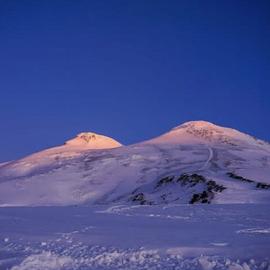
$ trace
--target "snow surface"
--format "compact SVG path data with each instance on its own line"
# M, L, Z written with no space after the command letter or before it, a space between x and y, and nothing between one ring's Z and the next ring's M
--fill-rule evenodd
M110 206L72 207L46 207L0 208L0 269L25 270L49 270L120 269L162 269L203 270L228 269L253 270L261 269L268 270L270 266L270 218L270 210L269 205L257 205L253 204L245 205L172 205L162 206L130 206L126 205Z
M154 139L128 146L123 146L113 139L93 133L82 133L62 146L51 148L18 160L0 164L0 225L0 270L81 270L130 269L232 270L270 270L270 144L235 130L221 127L204 121L193 121L181 125Z

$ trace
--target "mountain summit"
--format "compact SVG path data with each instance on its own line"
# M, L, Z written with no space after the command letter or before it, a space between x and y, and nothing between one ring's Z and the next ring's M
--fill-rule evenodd
M262 146L270 149L270 145L268 143L258 139L234 129L220 126L214 124L206 121L189 121L177 126L168 132L154 139L150 140L150 142L159 143L179 143L183 144L198 143L206 143L210 145L217 144L227 144L232 146L243 145L253 145Z
M93 149L101 149L114 148L122 146L122 144L121 144L115 140L109 137L91 132L84 132L79 134L74 138L66 142L65 145L70 146L82 146L86 148Z

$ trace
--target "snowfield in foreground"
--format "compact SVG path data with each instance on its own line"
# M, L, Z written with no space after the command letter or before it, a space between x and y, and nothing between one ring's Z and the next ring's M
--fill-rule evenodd
M266 204L199 205L135 206L128 205L77 207L44 207L0 208L0 269L25 270L56 270L113 269L196 269L209 270L222 269L237 270L270 269L270 206Z

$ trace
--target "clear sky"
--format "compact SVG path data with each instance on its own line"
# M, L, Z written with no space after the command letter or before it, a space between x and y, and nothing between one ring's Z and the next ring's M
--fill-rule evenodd
M38 150L63 143L67 139L83 131L92 131L110 136L125 144L130 144L156 136L186 121L193 120L206 120L222 125L232 127L266 140L270 139L270 1L249 1L233 0L219 1L187 0L177 1L139 0L127 1L79 0L47 1L1 0L0 5L0 145L0 161L15 159Z

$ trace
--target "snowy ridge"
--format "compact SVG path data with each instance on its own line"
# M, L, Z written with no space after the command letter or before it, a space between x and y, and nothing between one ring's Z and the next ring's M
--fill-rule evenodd
M203 121L191 121L183 124L156 138L129 146L123 146L112 138L90 132L82 133L60 146L36 153L25 158L5 164L0 167L0 206L19 206L93 204L125 203L129 204L198 203L264 203L270 201L270 190L268 186L270 182L270 148L269 144L233 129L225 128ZM157 189L157 183L171 176L173 181L169 181ZM189 181L175 180L184 175L190 177ZM221 192L212 187L223 187ZM243 180L249 178L252 182ZM194 178L193 174L199 176ZM234 175L239 177L230 177Z

